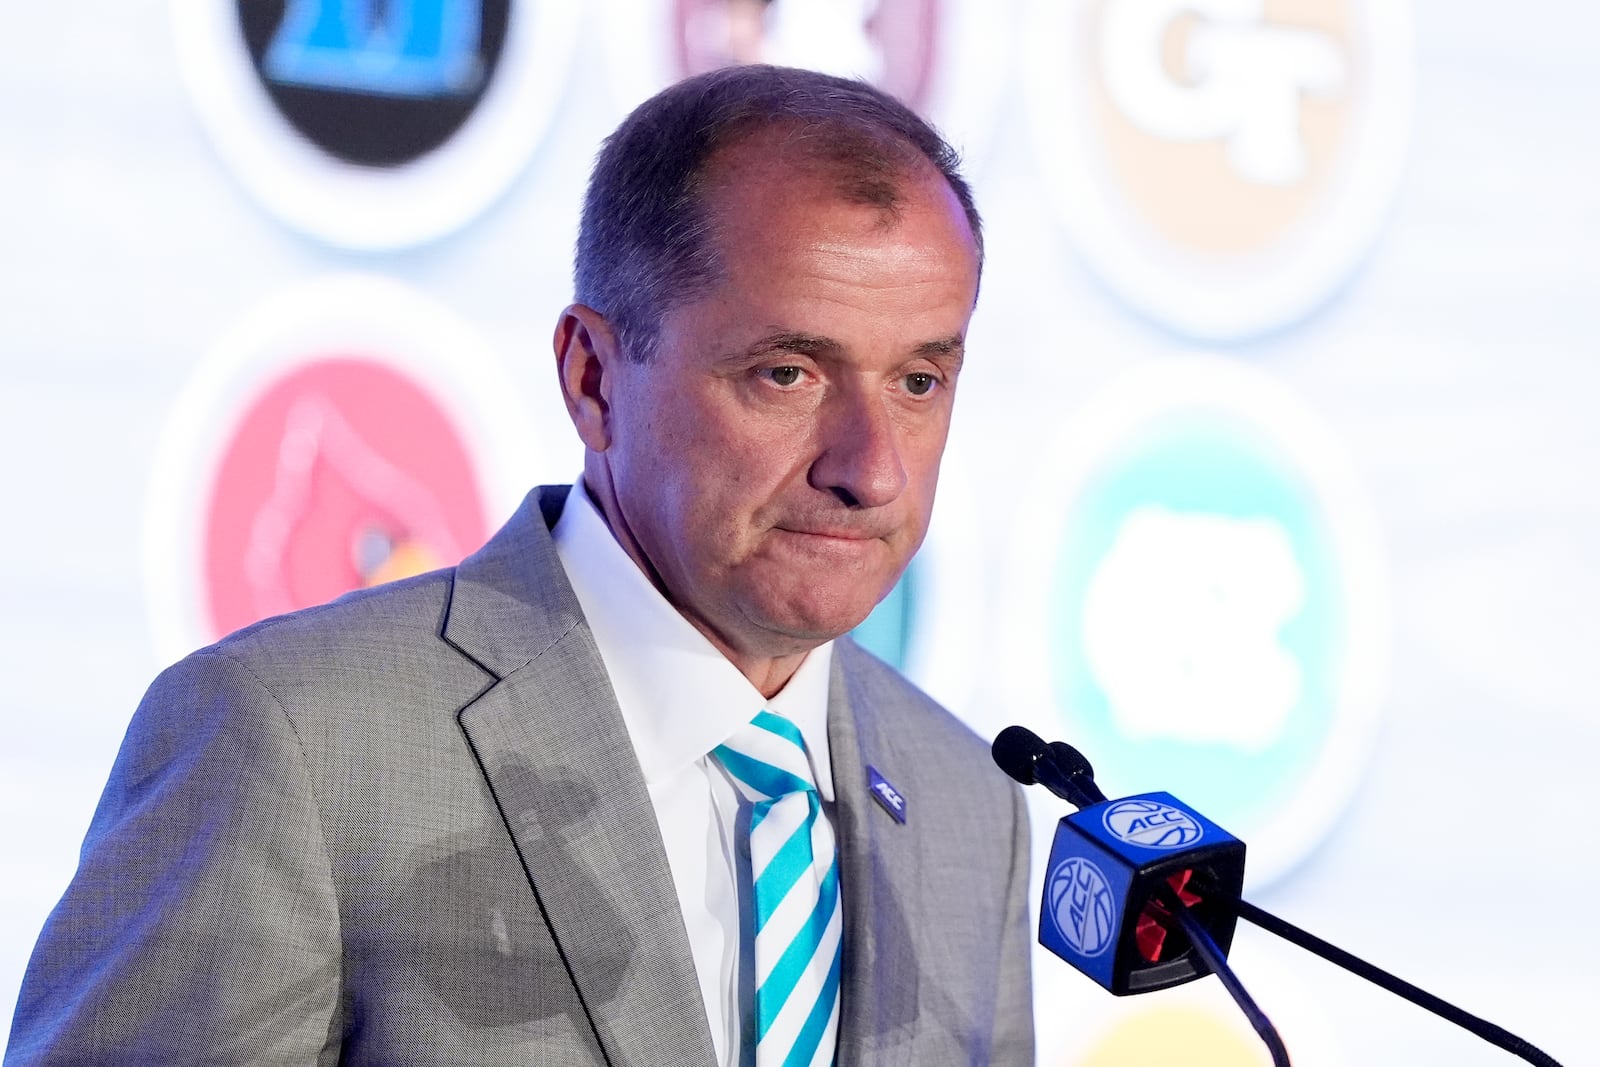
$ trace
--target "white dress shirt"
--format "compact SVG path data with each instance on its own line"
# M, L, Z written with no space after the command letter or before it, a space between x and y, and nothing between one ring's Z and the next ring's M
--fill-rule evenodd
M748 931L740 920L739 857L735 835L741 796L711 752L765 708L794 721L805 739L825 813L832 819L833 787L826 726L832 643L814 649L779 694L768 700L668 602L621 547L579 482L573 489L553 533L557 550L603 659L650 796L678 896L718 1062L733 1067L741 1063L741 1030L750 1016L753 992L740 978L740 955L752 960Z

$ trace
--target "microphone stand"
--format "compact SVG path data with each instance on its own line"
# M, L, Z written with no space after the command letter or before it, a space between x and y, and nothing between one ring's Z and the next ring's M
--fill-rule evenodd
M1540 1067L1562 1067L1557 1061L1525 1040L1488 1021L1473 1015L1289 923L1242 899L1234 902L1238 916L1455 1024L1494 1045ZM1174 912L1184 922L1184 929L1199 950L1200 941L1189 928L1201 926L1172 893L1172 900L1161 900L1170 910L1175 902L1183 910ZM1201 951L1201 956L1209 965L1212 961Z

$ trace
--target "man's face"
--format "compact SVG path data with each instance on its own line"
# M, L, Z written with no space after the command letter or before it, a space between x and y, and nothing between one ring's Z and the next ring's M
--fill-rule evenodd
M762 139L741 144L717 158L709 201L727 279L707 296L664 315L656 358L648 364L614 364L605 372L610 445L594 459L606 465L623 528L617 534L689 620L720 645L745 655L789 655L853 629L891 588L924 538L978 280L975 244L957 199L934 169L903 179L904 203L896 216L839 198L834 182Z

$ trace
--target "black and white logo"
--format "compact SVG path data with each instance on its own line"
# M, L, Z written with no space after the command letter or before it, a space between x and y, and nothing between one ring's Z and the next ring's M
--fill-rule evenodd
M469 118L494 80L504 47L510 0L413 0L409 3L331 2L324 0L234 0L238 21L257 75L276 110L301 134L336 158L369 166L407 165L443 145Z
M331 244L364 249L396 248L434 239L464 224L504 190L529 158L561 93L579 12L578 6L550 0L234 0L174 0L173 9L181 61L197 110L224 157L253 194L284 221Z

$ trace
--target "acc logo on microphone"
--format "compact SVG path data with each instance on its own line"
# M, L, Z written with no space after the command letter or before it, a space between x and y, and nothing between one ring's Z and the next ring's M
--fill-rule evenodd
M1064 941L1075 951L1085 957L1098 957L1113 944L1117 936L1116 921L1117 906L1107 878L1098 866L1083 857L1070 857L1052 870L1047 891L1051 919Z
M1320 841L1354 790L1376 723L1388 647L1386 586L1370 503L1343 449L1314 413L1273 379L1242 364L1214 357L1157 360L1115 382L1068 422L1043 458L1029 507L1019 516L1006 611L1017 623L1010 668L1015 707L1052 709L1053 715L1030 722L1043 736L1063 736L1092 759L1103 788L1125 795L1162 790L1178 796L1250 845L1249 884L1259 886L1284 872ZM1163 838L1153 825L1136 829L1146 845Z
M281 219L313 236L346 247L387 250L433 239L462 225L506 189L531 154L559 98L575 36L578 6L561 0L308 0L172 0L181 64L199 115L222 155L253 194Z
M1107 831L1124 842L1152 849L1173 849L1197 843L1204 835L1203 828L1185 811L1159 802L1139 799L1126 799L1111 803L1102 814L1102 823Z
M531 482L525 463L541 455L528 428L533 420L507 400L515 393L481 343L465 325L419 293L387 280L347 275L315 282L275 298L244 320L202 365L171 413L154 468L145 524L145 558L153 627L161 655L176 656L260 618L316 604L354 589L453 564L479 546Z
M1027 40L1030 113L1056 207L1080 252L1129 305L1181 332L1206 339L1235 339L1280 327L1311 312L1335 292L1372 245L1398 184L1408 132L1412 81L1411 33L1406 0L1147 0L1034 0Z

